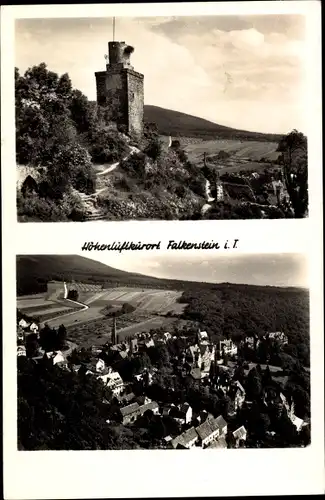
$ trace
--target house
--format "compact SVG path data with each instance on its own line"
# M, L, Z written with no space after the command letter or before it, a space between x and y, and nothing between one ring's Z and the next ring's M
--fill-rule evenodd
M242 385L238 380L235 380L230 387L229 396L233 401L234 405L234 410L235 412L242 407L245 400L246 393L245 390Z
M193 411L191 407L188 403L184 403L180 405L179 410L180 414L183 419L185 424L187 424L191 422L193 417Z
M133 422L141 415L140 408L139 404L135 402L128 405L120 409L120 412L122 417L122 421L123 425L126 425Z
M175 406L173 403L169 405L165 405L161 408L161 412L162 416L169 416L170 413L173 408L175 408Z
M28 328L30 325L31 324L24 319L21 319L18 324L19 324L20 327L24 329Z
M238 352L237 346L233 343L231 339L227 340L226 339L224 340L219 342L219 349L222 354L223 352L223 355L233 356L237 355L237 350Z
M212 414L207 412L206 410L202 410L196 415L195 420L198 421L200 423L205 422L207 419L210 420L214 418Z
M176 449L182 448L185 449L192 449L198 440L198 435L194 427L191 427L191 428L184 432L180 435L173 439L171 443L173 448Z
M96 372L103 372L106 368L105 362L101 359L98 359L97 363L96 364Z
M17 345L17 356L26 356L26 350L25 346L23 346L19 345L18 347Z
M218 449L223 448L221 449L227 448L227 443L225 437L222 436L218 438L210 443L207 447L207 449Z
M127 344L123 343L118 343L120 344L115 344L111 346L110 347L110 351L113 352L117 353L122 359L125 359L127 357L130 350Z
M227 423L224 419L222 415L220 415L215 419L217 426L218 424L219 430L219 436L226 436L227 434Z
M111 367L109 368L108 369L108 373L101 375L100 374L97 378L102 380L105 385L110 389L115 396L118 396L124 391L125 387L124 383L120 375L117 371L114 371Z
M235 443L236 448L238 448L241 442L246 441L247 436L247 432L244 426L241 426L232 433L235 440L236 445Z
M198 343L203 342L201 341L205 341L209 342L209 337L206 331L201 331L199 330L197 335Z
M120 412L122 417L122 421L123 425L125 425L133 422L139 417L145 414L146 411L151 411L155 414L159 414L159 406L155 401L150 401L150 402L140 406L137 402L132 403L120 409Z
M204 448L208 446L213 440L219 437L219 433L220 431L219 426L216 420L217 419L207 419L206 421L199 425L196 429L202 448Z
M192 409L188 403L185 403L178 406L179 407L174 406L170 409L169 413L168 413L170 417L172 417L175 421L181 425L187 424L191 422L193 414Z
M47 358L52 360L53 364L53 365L60 364L58 365L62 365L66 364L66 360L61 351L54 351L52 352L46 352L46 356Z
M283 345L288 343L288 339L284 332L270 332L269 334L268 332L267 338L278 342Z
M147 410L152 411L155 415L159 414L159 405L154 401L150 401L144 404L139 407L140 413L142 415L144 415Z
M37 324L34 322L32 322L30 326L29 327L29 328L31 332L36 334L37 333L38 333L39 328Z

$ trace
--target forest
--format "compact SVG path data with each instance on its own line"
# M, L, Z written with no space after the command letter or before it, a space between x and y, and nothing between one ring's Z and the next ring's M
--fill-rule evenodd
M179 301L187 304L184 313L184 319L194 320L200 323L216 341L226 337L238 342L248 336L256 336L261 339L266 333L271 332L283 331L288 337L288 344L283 347L283 353L273 353L273 364L283 364L285 357L287 363L297 360L305 366L309 366L309 293L305 290L270 287L255 287L247 285L230 285L220 284L212 287L208 290L199 290L195 289L185 290ZM258 361L264 364L267 353L261 351L261 357Z

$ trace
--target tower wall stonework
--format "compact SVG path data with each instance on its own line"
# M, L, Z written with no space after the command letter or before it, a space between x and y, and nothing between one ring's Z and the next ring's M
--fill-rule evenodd
M112 121L116 122L120 126L124 126L128 134L141 138L143 131L144 103L144 79L143 75L135 71L129 62L129 53L124 54L123 50L130 48L123 42L109 42L110 63L106 67L106 71L95 72L96 79L97 101L98 105L107 107Z

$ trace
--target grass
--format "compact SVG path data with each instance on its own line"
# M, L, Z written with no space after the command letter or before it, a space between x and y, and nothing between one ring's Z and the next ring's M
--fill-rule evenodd
M276 160L279 154L276 151L278 145L276 142L246 141L227 139L223 140L212 140L185 144L184 148L188 155L190 161L191 161L199 166L203 166L203 156L206 152L209 163L218 165L225 168L232 161L237 163L247 158L250 162L255 162L254 166L259 167L261 165L258 162L263 158L270 161ZM231 155L229 160L218 161L216 157L219 151L225 151Z

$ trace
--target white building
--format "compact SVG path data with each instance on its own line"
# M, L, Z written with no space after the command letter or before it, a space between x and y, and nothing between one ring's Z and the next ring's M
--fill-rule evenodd
M97 363L96 364L96 372L102 372L104 371L106 367L105 363L102 359L98 359Z
M26 319L21 319L19 322L19 326L25 329L26 328L30 326L30 323L25 320Z
M29 327L30 331L31 331L36 334L37 333L38 333L39 328L37 324L34 321Z
M53 365L55 365L59 363L65 363L66 361L61 351L54 351L52 352L46 352L46 355L48 359L52 359Z
M220 341L219 346L220 352L222 352L222 353L230 356L234 356L237 355L238 348L237 347L232 341L231 339L227 340Z
M26 350L25 346L17 346L17 356L26 356Z
M101 379L106 386L112 391L115 396L119 396L124 390L124 383L120 375L117 371L113 371L112 368L109 368L108 373L103 375L99 375L97 379Z

